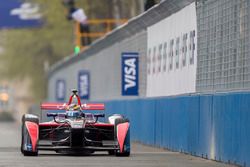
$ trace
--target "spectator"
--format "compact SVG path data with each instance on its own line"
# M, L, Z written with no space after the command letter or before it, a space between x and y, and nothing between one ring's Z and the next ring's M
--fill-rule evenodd
M71 12L71 18L72 18L76 21L80 23L80 32L83 33L89 33L90 31L89 32L89 27L87 17L83 9L76 9L72 8L71 10L72 14ZM82 37L81 39L82 45L84 45L85 46L90 44L91 43L89 35L88 37Z

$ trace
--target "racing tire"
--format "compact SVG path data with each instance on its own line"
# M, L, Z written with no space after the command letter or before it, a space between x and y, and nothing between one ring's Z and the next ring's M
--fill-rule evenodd
M115 125L114 123L115 127L114 133L115 135L115 140L117 140L117 134L116 136L117 132L117 125L123 123L128 122L130 121L126 118L117 118L115 121ZM119 151L115 151L114 154L117 156L130 156L130 148L129 149L121 153ZM130 130L128 130L124 144L124 145L128 145L130 147Z
M109 153L107 154L111 155L115 155L115 151L113 150L111 150L107 152Z
M33 118L27 116L27 114L25 114L22 116L22 120L21 135L22 133L21 140L21 153L25 156L37 156L38 154L38 150L34 151L28 151L24 149L24 145L25 145L24 141L25 141L24 139L25 137L30 139L27 128L26 129L25 122L27 121L35 123L38 125L39 125L39 121L38 117L37 117L33 115L35 117L31 117Z

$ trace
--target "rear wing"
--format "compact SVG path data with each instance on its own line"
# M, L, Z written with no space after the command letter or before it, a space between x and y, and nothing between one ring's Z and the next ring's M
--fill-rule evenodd
M66 103L42 103L41 106L40 106L42 110L67 110L69 105ZM84 110L105 110L105 105L102 103L94 103L90 104L92 103L87 104L85 103L86 104L81 104L81 109Z

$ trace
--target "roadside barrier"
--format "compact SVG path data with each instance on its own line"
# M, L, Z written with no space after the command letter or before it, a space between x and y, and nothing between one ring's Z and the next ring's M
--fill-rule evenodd
M250 93L217 93L219 94L197 95L178 96L172 97L126 100L106 101L106 115L110 115L114 113L119 113L124 115L130 119L131 123L131 139L146 144L158 147L166 148L170 150L187 153L196 156L241 165L250 166Z

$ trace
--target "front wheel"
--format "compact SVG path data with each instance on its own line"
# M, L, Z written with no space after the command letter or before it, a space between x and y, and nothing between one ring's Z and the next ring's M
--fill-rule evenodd
M124 140L123 144L122 148L123 146L122 152L119 150L118 149L115 153L116 156L130 156L130 133L129 120L124 118L119 118L115 120L115 138L118 142L118 133L117 135L118 130L117 128L119 127L116 127L120 124L124 124L124 126L127 126L123 123L128 123L128 127L126 135ZM120 149L120 146L119 147Z
M37 156L38 154L37 145L38 139L39 125L39 121L38 117L35 116L30 114L24 114L22 118L22 130L21 147L21 151L24 156Z

